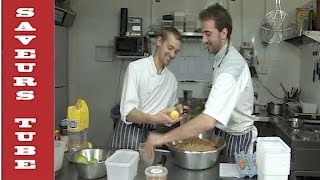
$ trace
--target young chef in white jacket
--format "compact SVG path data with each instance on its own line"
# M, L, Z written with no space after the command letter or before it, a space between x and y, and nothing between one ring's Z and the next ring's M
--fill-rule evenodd
M253 138L257 136L256 129L253 124L254 122L252 117L254 96L250 72L247 63L230 42L230 38L232 30L232 20L226 9L218 4L215 4L200 12L199 17L203 34L202 41L207 47L209 53L214 55L213 76L212 87L203 112L187 123L164 134L151 133L146 143L146 147L150 154L153 155L155 147L165 143L193 137L210 129L215 128L216 134L223 137L227 145L223 151L228 161L234 159L234 152L238 152L243 151L247 152Z
M175 58L181 47L181 35L174 27L168 27L162 29L157 39L157 47L155 53L148 57L134 61L129 64L124 77L122 93L120 107L121 119L117 124L113 135L112 148L117 149L125 148L128 149L137 149L141 141L143 141L143 136L146 132L154 129L157 124L170 124L178 122L181 118L177 120L174 120L169 117L170 110L175 104L181 114L182 112L182 105L176 105L178 103L177 90L177 81L174 75L166 66Z

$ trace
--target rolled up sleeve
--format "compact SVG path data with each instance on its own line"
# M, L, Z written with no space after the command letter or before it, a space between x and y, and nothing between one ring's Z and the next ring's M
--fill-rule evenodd
M218 121L225 126L228 124L231 115L235 106L237 100L240 93L240 89L238 88L235 80L233 76L227 73L221 73L216 79L213 85L211 90L207 101L205 105L205 109L203 113L204 113L212 117Z
M139 104L139 100L138 89L139 88L138 83L138 79L136 74L134 71L133 67L129 65L124 76L123 85L121 99L120 108L121 118L124 123L128 124L132 124L132 122L128 122L126 118L130 111L135 108L138 108Z

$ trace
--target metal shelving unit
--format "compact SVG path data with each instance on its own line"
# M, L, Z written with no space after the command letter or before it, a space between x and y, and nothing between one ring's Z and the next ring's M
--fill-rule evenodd
M192 38L200 38L202 37L202 33L194 32L183 32L180 34L184 37L189 38L187 37ZM155 37L157 33L155 32L150 31L147 33L149 36L150 37Z
M149 57L147 56L133 56L127 55L129 56L125 55L119 56L120 55L115 55L116 58L121 59L139 59Z

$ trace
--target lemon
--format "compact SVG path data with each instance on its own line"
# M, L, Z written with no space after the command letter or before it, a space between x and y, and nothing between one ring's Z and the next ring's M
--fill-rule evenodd
M83 156L84 155L80 155L76 157L75 161L78 163L88 163L88 161L87 157Z
M170 112L170 116L173 120L177 120L179 118L180 114L177 110L173 110Z
M93 146L91 142L88 142L88 148L92 148Z
M96 163L100 162L96 159L94 158L90 160L89 163Z

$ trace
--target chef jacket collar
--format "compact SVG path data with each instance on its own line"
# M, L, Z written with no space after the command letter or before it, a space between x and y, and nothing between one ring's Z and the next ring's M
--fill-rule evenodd
M221 62L222 60L225 55L227 49L228 43L224 45L223 48L221 48L219 52L214 56L214 58L217 64L220 64L220 60ZM230 44L231 46L231 42L229 42ZM230 46L229 47L230 49Z
M157 73L156 64L155 66L153 55L152 55L150 56L149 57L150 62L151 60L152 71L154 75L159 75ZM164 73L167 69L167 67L163 67L165 68L162 70L160 75Z

